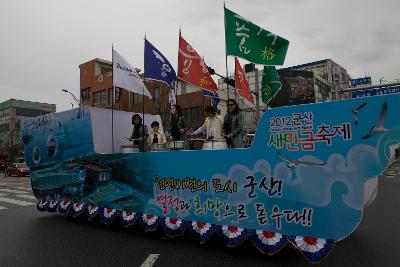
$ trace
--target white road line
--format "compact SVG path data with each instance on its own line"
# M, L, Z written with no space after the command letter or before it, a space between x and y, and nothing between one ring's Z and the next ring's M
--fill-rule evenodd
M4 197L0 197L0 202L4 202L13 204L23 206L27 206L36 205L36 203L35 203L19 200Z
M0 205L0 210L7 209L9 208L1 206Z
M4 193L0 193L0 196L5 196L9 194Z
M17 190L11 189L0 189L1 192L12 193L21 194L25 194L29 192Z
M36 200L36 197L32 195L28 195L24 194L22 195L14 195L14 197L25 198L25 199Z
M32 188L28 187L16 187L16 188L21 190L32 191Z
M149 267L153 266L155 262L159 256L161 254L149 254L149 255L146 259L142 264L140 267Z

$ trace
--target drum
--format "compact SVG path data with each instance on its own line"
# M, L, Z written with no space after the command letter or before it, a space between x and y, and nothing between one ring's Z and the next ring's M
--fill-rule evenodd
M121 145L120 147L121 153L131 153L140 152L139 147L138 145Z
M150 150L153 151L165 151L166 149L166 144L164 143L155 143L150 145Z
M205 141L203 144L202 150L216 150L227 149L228 147L226 141L222 139L213 139L215 140Z
M193 138L189 140L190 144L190 149L193 150L201 150L204 142L206 140L199 138Z
M171 150L181 150L185 149L186 145L186 141L173 141L166 143L166 147Z

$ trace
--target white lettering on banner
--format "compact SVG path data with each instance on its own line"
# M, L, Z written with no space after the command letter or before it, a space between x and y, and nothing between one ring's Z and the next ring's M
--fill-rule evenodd
M171 72L171 68L167 63L166 65L165 60L162 55L157 52L158 51L152 50L153 53L157 60L158 59L162 64L161 69L161 73L162 77L167 77L167 72Z
M151 99L151 95L148 91L142 80L138 74L135 68L130 65L117 51L113 50L113 73L114 77L113 82L113 86L119 87L138 94L142 94L147 96Z

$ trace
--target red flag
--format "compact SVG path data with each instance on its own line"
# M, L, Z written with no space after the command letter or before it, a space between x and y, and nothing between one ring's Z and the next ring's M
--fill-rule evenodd
M188 83L202 88L211 92L214 94L216 93L218 89L217 85L211 77L208 71L208 68L204 62L204 61L194 49L180 36L179 39L178 67L178 77Z
M235 84L240 96L244 98L250 102L254 105L255 105L254 99L252 94L250 90L248 81L247 81L241 66L237 58L235 56Z

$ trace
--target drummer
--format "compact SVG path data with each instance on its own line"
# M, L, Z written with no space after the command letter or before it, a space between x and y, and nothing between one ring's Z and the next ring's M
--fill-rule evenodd
M159 122L157 121L153 121L151 124L152 131L151 132L148 138L148 142L150 145L154 144L158 144L158 143L162 144L166 142L165 137L159 130Z
M207 138L207 140L218 139L220 139L222 135L223 119L218 115L216 113L215 109L211 106L207 106L205 109L206 116L207 116L205 121L203 125L200 128L193 132L194 136L206 130Z
M139 146L139 150L143 152L144 151L146 150L147 146L146 142L148 138L148 133L146 125L142 125L142 119L139 114L134 114L132 117L133 131L130 140L134 142L132 143Z

